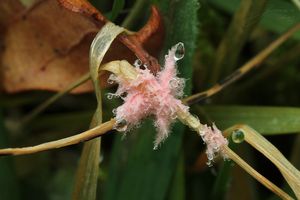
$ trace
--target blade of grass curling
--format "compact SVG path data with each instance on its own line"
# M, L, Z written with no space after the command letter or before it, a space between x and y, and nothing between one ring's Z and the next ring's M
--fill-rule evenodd
M16 176L14 169L12 157L6 157L0 159L0 178L1 176L0 183L0 193L1 199L5 199L16 200L20 199L19 189ZM2 110L0 110L0 147L2 148L6 146L8 142L6 130L5 131L2 115Z
M220 44L217 50L215 63L213 66L210 80L210 84L215 83L224 73L227 74L235 68L240 52L248 38L250 34L259 21L261 16L264 11L266 6L267 0L242 0L237 11L236 11L227 31Z
M300 132L300 108L292 107L282 107L260 106L204 106L200 108L203 109L209 117L215 121L221 129L225 129L236 124L246 124L252 127L256 130L264 135L287 134L292 133L296 133ZM197 105L195 108L197 111Z
M245 141L246 141L270 160L280 171L294 192L297 198L300 199L300 173L282 154L278 149L267 140L260 134L250 127L248 126L242 126L242 130L246 130L247 134L245 134Z
M100 137L92 140L85 143L83 149L79 163L76 176L74 190L73 189L72 199L81 200L91 200L96 199L97 184L99 169L100 145L101 141ZM124 29L113 24L108 22L99 32L96 36L91 45L90 52L90 73L94 86L97 102L97 107L91 122L90 129L102 123L102 106L101 91L99 86L98 73L100 65L105 54L113 41L117 36L119 34L124 31Z
M158 150L153 151L153 143L156 132L154 125L150 120L145 123L141 127L130 133L125 139L121 141L121 137L116 137L111 158L108 179L104 196L105 200L131 199L148 200L152 199L159 200L165 199L169 189L175 170L174 166L178 163L182 141L182 135L185 127L179 124L175 124L168 139L160 146ZM180 72L180 76L190 80L192 72L192 59L195 48L198 22L197 17L198 2L195 0L183 0L179 1L175 0L165 0L159 2L160 9L166 18L166 40L164 46L164 55L170 47L179 42L185 43L186 54L183 60L177 64ZM187 80L185 94L190 94L191 88L191 81Z

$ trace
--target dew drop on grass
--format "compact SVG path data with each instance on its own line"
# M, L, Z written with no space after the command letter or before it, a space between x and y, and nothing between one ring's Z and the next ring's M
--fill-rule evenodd
M108 93L107 96L108 99L112 99L114 96L114 94L110 93Z
M244 132L242 130L238 129L236 131L235 129L232 133L231 137L234 143L242 143L244 140Z
M176 49L175 53L174 58L176 61L181 59L183 58L185 53L184 44L181 42L179 42L176 46L175 45Z

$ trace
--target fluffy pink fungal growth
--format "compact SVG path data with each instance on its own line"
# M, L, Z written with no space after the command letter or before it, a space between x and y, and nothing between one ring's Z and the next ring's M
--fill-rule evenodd
M141 69L137 66L138 77L132 81L125 80L124 78L114 76L110 78L120 84L115 94L109 94L123 98L124 102L122 105L117 108L114 112L115 113L117 122L126 122L127 126L122 130L125 131L139 124L144 117L154 116L155 124L158 131L154 144L155 149L164 139L168 137L170 124L177 118L176 112L179 108L184 111L188 111L188 107L182 104L182 102L178 99L183 95L184 79L177 77L176 61L182 58L184 48L182 43L177 43L168 53L165 59L165 64L163 70L161 71L155 76L145 67L147 69ZM127 94L124 98L123 94Z
M206 154L207 154L208 161L208 165L211 165L211 163L217 154L221 153L221 155L225 158L227 157L223 151L223 149L224 145L228 146L228 142L226 138L224 138L224 137L219 129L213 123L213 127L212 128L207 126L208 125L203 125L203 127L199 131L200 135L207 146Z

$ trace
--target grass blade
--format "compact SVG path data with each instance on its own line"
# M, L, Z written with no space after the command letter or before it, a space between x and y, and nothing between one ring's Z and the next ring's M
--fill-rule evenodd
M110 17L109 17L111 21L114 21L117 17L122 9L124 8L125 2L124 0L114 0L114 1Z
M300 108L286 107L278 107L256 106L205 106L201 107L213 121L215 121L221 129L225 129L236 124L246 124L252 127L262 134L267 135L281 134L296 133L300 132Z
M96 199L97 184L99 171L100 144L101 142L100 138L97 138L85 143L84 146L77 171L74 190L73 191L73 199L80 200L91 200ZM92 43L90 51L90 73L94 86L97 102L97 107L95 112L91 123L90 128L92 128L102 123L102 104L100 84L99 85L98 74L100 65L105 54L113 41L124 29L113 24L108 22L100 31L95 38Z

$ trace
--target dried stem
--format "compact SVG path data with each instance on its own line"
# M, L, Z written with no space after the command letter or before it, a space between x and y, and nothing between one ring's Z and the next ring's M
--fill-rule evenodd
M87 141L100 136L106 133L112 129L115 123L114 119L111 120L106 122L86 131L79 134L62 139L50 142L44 143L34 146L30 147L18 148L13 148L1 149L0 151L0 155L20 155L31 154L48 150L64 147L76 144L82 142Z
M286 193L263 176L254 169L242 159L233 151L227 146L226 147L225 145L224 150L228 157L241 167L248 173L253 177L259 182L269 189L277 195L283 199L288 200L292 200L293 198L291 197Z

